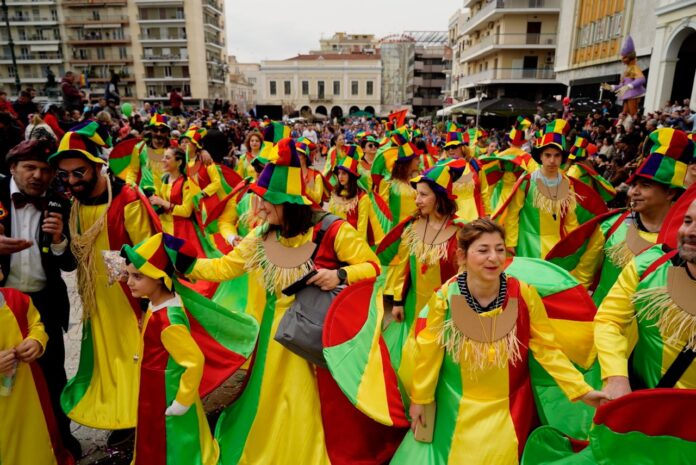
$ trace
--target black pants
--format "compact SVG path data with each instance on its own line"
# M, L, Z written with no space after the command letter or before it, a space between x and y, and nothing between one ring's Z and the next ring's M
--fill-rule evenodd
M39 291L28 294L31 298L40 315L49 339L43 354L37 361L45 377L53 409L62 438L66 440L71 435L70 428L70 421L60 405L60 396L67 383L65 367L65 349L63 335L63 330L55 314L55 308L51 302L51 292Z

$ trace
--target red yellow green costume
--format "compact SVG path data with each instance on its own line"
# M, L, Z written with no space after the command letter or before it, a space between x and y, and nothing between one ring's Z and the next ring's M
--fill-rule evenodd
M163 173L161 161L165 148L156 149L148 145L146 141L142 141L134 146L130 159L125 179L126 183L133 185L138 185L144 192L151 193L156 191L159 187ZM168 128L166 118L159 113L155 113L151 118L148 125L150 127L164 127Z
M14 385L9 396L0 396L0 463L9 464L74 465L73 457L63 448L61 437L54 416L47 386L41 370L37 363L28 364L19 362L16 369ZM14 289L2 288L0 292L0 351L14 348L27 338L37 341L41 346L42 353L48 339L38 312L28 296Z
M136 189L118 180L112 181L107 177L107 191L93 203L83 203L74 199L70 217L71 247L78 263L78 287L83 305L83 326L79 366L76 375L69 381L61 396L62 408L72 420L90 427L104 429L121 429L135 426L136 418L139 348L139 322L141 310L138 300L133 298L125 283L109 284L106 266L101 256L102 251L119 250L125 244L139 243L160 228L159 220L151 208L148 200ZM100 167L104 161L88 151L84 139L95 140L97 122L94 126L66 133L57 152L48 159L52 165L64 157L84 157Z
M586 139L582 137L576 137L575 144L570 148L569 162L573 162L566 171L567 175L580 181L587 185L600 195L605 202L610 202L616 195L616 189L590 165L586 160L597 153L597 147Z
M507 278L507 294L501 306L474 318L495 318L515 308L517 313L514 324L503 338L494 342L478 342L462 332L454 322L451 310L452 297L461 295L456 275L444 284L431 299L423 314L428 315L417 323L415 365L410 393L411 401L418 404L436 403L434 434L432 443L417 442L410 431L390 463L508 465L518 463L528 435L536 422L536 417L528 364L529 355L533 353L538 362L552 375L569 398L577 399L591 390L563 353L554 338L552 329L540 298L535 289L514 278ZM495 356L490 357L493 348Z

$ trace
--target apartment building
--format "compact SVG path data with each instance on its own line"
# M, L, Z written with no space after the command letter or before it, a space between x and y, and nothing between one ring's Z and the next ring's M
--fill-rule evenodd
M557 78L554 69L558 29L558 19L561 7L561 0L463 0L465 19L450 21L450 31L456 26L456 41L453 55L458 61L456 75L452 73L452 90L459 100L465 101L475 98L477 87L490 98L515 97L530 100L537 100L566 92L565 87Z
M322 37L320 40L320 49L309 53L311 54L336 53L359 53L372 54L376 53L376 49L377 41L374 34L351 34L344 32L336 32L330 37Z
M33 86L40 95L47 79L48 69L54 74L58 82L65 68L60 27L59 7L56 0L5 0L9 25L9 32L6 23L5 11L0 13L0 87L12 93L16 92L14 84L18 75L23 86ZM10 33L14 46L16 66L12 64L10 45Z

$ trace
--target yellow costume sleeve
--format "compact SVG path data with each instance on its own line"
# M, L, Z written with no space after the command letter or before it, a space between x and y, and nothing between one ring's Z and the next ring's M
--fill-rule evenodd
M567 397L571 400L575 400L591 391L592 387L585 382L583 376L572 364L554 338L554 332L547 315L543 304L539 295L535 289L521 282L520 291L529 311L530 321L530 333L529 348L536 359L554 379Z
M48 336L45 330L43 323L41 322L40 315L34 304L30 301L27 312L28 334L26 339L31 339L37 341L41 346L41 354L43 354L48 340Z
M520 212L525 202L526 194L523 183L516 190L507 208L507 211L503 213L504 217L503 223L506 234L505 242L507 247L517 247L519 235L519 220Z
M340 227L336 235L334 242L334 249L338 258L341 262L348 263L344 268L347 274L347 284L353 284L366 279L376 277L380 272L379 260L375 254L368 245L365 239L361 238L356 230L345 221Z
M489 216L491 212L490 209L490 198L489 185L483 169L481 169L478 174L479 181L480 185L480 190L482 201L484 206L485 214Z
M213 282L220 282L227 281L242 275L246 272L245 266L247 261L253 254L257 246L257 232L256 230L249 233L233 250L223 257L211 259L198 259L195 264L189 276L194 279L200 279Z
M202 191L208 196L212 196L222 191L222 184L221 177L216 165L212 163L206 166L206 170L211 181Z
M444 349L438 340L438 328L442 327L449 306L445 295L447 283L434 294L423 312L428 313L425 327L417 334L416 339L415 357L412 386L410 396L413 403L425 405L434 402L435 392L444 355Z
M593 281L604 259L604 253L605 237L598 225L589 240L585 252L582 254L576 267L571 273L585 288L589 288Z
M193 198L199 191L198 187L188 179L184 181L183 192L183 196L182 204L174 207L172 211L172 215L180 217L187 218L191 217L193 210Z
M218 219L218 228L223 238L227 239L229 236L238 234L237 227L238 218L237 209L237 203L235 199L230 199L225 206L223 211Z
M392 295L395 302L400 302L403 306L404 297L403 292L404 282L406 278L406 269L410 259L407 241L402 239L399 245L397 253L387 269L386 286L384 293L387 295Z
M367 234L370 211L371 207L371 203L368 195L363 195L359 200L357 205L358 211L357 231L361 238L367 240Z
M580 180L582 174L579 167L574 164L570 166L571 167L567 170L566 175L569 177L576 178L574 179Z
M135 145L131 154L129 165L129 170L126 179L127 184L135 185L137 181L138 176L140 172L140 154L145 144L141 142Z
M241 155L234 169L234 171L238 174L243 178L246 177L246 161L245 163L246 154L242 154L244 155Z
M181 324L176 324L167 327L162 332L160 337L164 347L177 364L183 367L185 370L181 376L175 400L185 406L192 406L198 397L198 390L203 374L205 359L203 354L190 333L187 327Z
M126 230L133 244L137 244L150 237L155 233L150 217L145 207L140 199L129 203L124 208L124 221Z
M635 310L631 299L640 280L633 260L623 270L598 309L594 321L594 335L603 379L612 376L628 376L628 360L631 349L629 341L630 329L635 317Z
M313 178L311 182L306 184L306 193L309 198L316 203L321 206L322 201L324 186L321 176L318 172Z

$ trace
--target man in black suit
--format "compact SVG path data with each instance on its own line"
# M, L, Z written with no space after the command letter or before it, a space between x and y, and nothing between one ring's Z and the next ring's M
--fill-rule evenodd
M55 415L65 446L78 460L81 456L81 447L70 431L70 422L60 406L60 395L67 382L64 365L65 353L63 334L68 328L70 306L66 285L61 276L61 270L72 271L77 266L69 247L69 229L66 220L69 216L69 201L48 188L55 174L46 160L56 149L52 141L32 140L21 142L8 152L6 159L11 175L0 182L0 267L4 276L0 286L17 289L29 295L39 312L49 338L44 354L38 361L45 376Z

